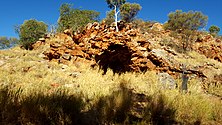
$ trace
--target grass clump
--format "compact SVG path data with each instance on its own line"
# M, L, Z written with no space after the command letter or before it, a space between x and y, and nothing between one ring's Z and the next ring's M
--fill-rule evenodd
M126 124L144 125L151 124L157 125L172 124L182 124L187 125L194 124L213 125L222 123L222 104L221 99L210 94L206 94L202 89L202 83L197 79L193 78L189 79L188 86L188 93L181 93L179 87L174 89L164 89L159 82L158 75L153 71L148 71L145 73L127 73L120 75L114 75L112 71L108 69L106 75L102 75L102 71L99 71L98 68L92 69L85 65L81 64L77 67L73 65L68 66L54 62L42 61L37 57L31 59L31 56L41 54L34 50L32 51L21 50L17 55L9 52L1 52L0 59L4 59L4 64L0 66L0 124L4 125L15 124L25 124L40 125L44 124L51 125L92 125L90 124L100 125L115 124L113 125ZM178 79L176 85L180 86L182 80ZM218 83L218 92L221 87ZM211 90L218 94L216 89ZM206 63L199 61L196 63ZM18 50L14 49L12 52Z
M81 96L69 96L63 91L58 91L54 93L49 95L45 95L41 93L32 93L34 94L28 96L24 96L21 89L19 89L15 91L11 90L12 88L7 87L3 87L0 91L0 111L1 115L0 122L2 124L33 124L37 125L46 124L77 124L81 109L83 105L83 100L79 97Z
M148 124L219 124L221 121L222 112L220 100L211 98L207 95L205 95L200 92L183 94L176 90L166 90L156 89L149 93L149 91L141 93L137 92L128 86L132 83L125 83L118 83L119 87L109 93L96 95L92 98L88 98L82 94L78 94L64 88L59 88L50 93L44 93L40 91L29 93L25 93L22 88L16 89L14 86L8 87L1 86L0 97L0 107L1 119L0 117L1 124L36 124L34 125L43 124L83 124ZM151 90L148 85L146 89Z

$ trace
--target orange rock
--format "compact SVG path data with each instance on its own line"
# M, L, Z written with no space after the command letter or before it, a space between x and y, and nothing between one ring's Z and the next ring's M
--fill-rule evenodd
M84 58L85 57L85 53L80 50L72 50L70 54L73 56L76 56Z
M37 49L43 44L45 44L41 41L38 41L32 45L33 49Z
M56 88L60 86L60 84L56 83L52 83L49 85Z

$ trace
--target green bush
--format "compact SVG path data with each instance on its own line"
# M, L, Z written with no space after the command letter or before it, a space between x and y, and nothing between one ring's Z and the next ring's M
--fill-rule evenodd
M60 8L60 16L58 20L58 29L56 29L60 32L64 31L66 29L72 29L73 31L82 30L80 29L86 25L86 24L98 21L99 14L100 13L92 10L84 10L76 9L72 8L72 5L70 4L64 3L66 4L62 4Z
M169 19L167 23L165 24L165 28L171 30L175 31L180 30L197 30L206 26L208 19L208 17L200 12L195 12L191 11L187 12L182 12L182 10L176 10L176 12L173 12L169 13L168 17Z
M120 7L120 15L122 20L126 22L132 22L138 13L142 8L139 4L133 3L128 3L128 2L124 4Z
M218 35L219 31L220 33L220 28L217 26L213 25L209 28L209 32L214 35Z
M31 50L32 48L32 44L36 42L39 38L43 37L47 31L48 26L43 22L38 21L34 19L32 19L24 21L24 23L16 29L18 33L20 38L19 43L21 46L28 50Z
M181 35L181 42L182 52L186 52L187 51L192 50L192 46L194 41L195 41L196 36L196 32L195 31L206 26L208 19L208 17L202 13L200 12L188 11L190 12L182 12L182 10L177 10L174 12L169 13L168 18L170 19L164 24L164 28L168 30L172 30L176 34L175 36Z

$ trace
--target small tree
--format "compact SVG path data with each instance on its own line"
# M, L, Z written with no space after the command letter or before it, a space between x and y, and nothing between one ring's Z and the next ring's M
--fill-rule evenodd
M220 33L220 28L218 26L212 25L209 29L210 33L213 34L218 35L219 31Z
M128 3L123 4L120 8L120 15L122 20L126 22L131 22L133 21L135 17L142 8L139 4L133 3L132 4L127 2Z
M171 12L168 16L169 20L168 21L165 25L165 28L171 30L175 31L180 30L197 30L206 26L208 19L208 17L204 15L200 12L195 12L191 11L187 12L182 12L182 10L176 10L176 12Z
M24 23L16 29L16 31L19 35L20 38L19 43L23 47L28 50L32 49L32 44L36 42L39 38L43 37L47 32L47 28L48 28L46 24L43 22L38 21L34 19L32 19L24 21Z
M106 0L107 3L109 8L114 9L115 15L114 13L115 17L115 22L116 28L116 32L118 32L118 23L117 25L118 19L118 15L120 12L120 6L126 2L126 0Z
M0 49L6 49L16 45L18 43L18 39L13 37L8 38L6 37L0 37Z
M87 24L93 22L98 21L99 14L100 13L92 10L81 10L72 8L72 5L70 4L64 3L66 4L62 4L60 8L60 16L58 20L58 29L56 29L60 32L64 31L66 29L73 29L71 30L75 31L79 30Z
M183 52L185 52L190 49L192 49L191 45L192 47L193 40L195 37L195 30L197 30L206 26L208 18L208 17L204 15L200 12L195 12L191 11L187 12L182 12L182 10L176 10L176 12L172 12L168 15L169 19L167 23L164 24L164 27L167 29L174 31L178 33L182 36L182 41L181 39Z
M9 47L10 43L10 42L7 37L0 37L0 49L4 49L8 47Z

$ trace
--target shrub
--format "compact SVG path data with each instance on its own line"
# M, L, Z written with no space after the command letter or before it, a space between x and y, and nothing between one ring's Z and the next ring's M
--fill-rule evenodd
M34 19L30 19L30 20L23 21L25 22L15 30L18 32L20 38L19 43L21 46L28 50L31 50L32 48L32 44L36 42L39 38L43 37L47 31L47 26L44 22L38 21Z
M73 29L71 30L75 31L79 30L87 24L90 23L97 21L98 21L99 14L100 13L92 10L84 10L76 9L72 8L72 6L73 5L65 3L67 4L62 4L60 8L60 16L58 22L58 29L56 29L60 32L64 31L66 29Z
M182 12L182 10L176 10L176 12L172 12L168 14L169 19L167 23L164 24L164 28L170 30L175 31L175 33L180 33L178 34L182 37L181 41L182 47L183 52L185 52L192 49L193 40L194 42L196 37L196 33L195 31L206 26L208 18L208 17L200 12L195 12L191 11L187 12Z
M213 25L209 28L209 32L214 35L216 35L220 32L220 28L217 26Z
M120 13L121 19L126 22L131 22L133 21L135 17L142 8L139 4L133 3L128 3L128 2L124 4L120 7L121 12Z
M208 17L200 12L195 12L191 11L187 12L182 12L182 10L176 10L176 12L173 12L169 13L168 17L169 19L167 23L165 24L165 28L171 30L177 31L178 30L197 30L206 26L208 19Z

